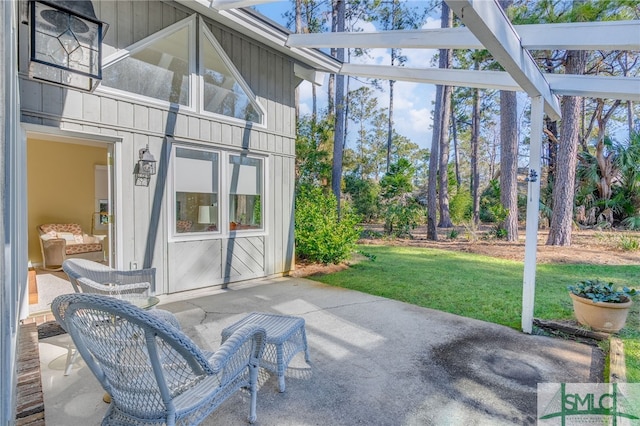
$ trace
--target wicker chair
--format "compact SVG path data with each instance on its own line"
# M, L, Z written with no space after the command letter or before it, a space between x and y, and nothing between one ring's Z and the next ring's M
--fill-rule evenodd
M264 349L266 334L263 328L252 326L240 328L214 353L202 351L180 330L125 301L103 295L78 293L58 296L52 303L52 310L57 321L68 331L87 365L113 399L101 424L136 425L195 425L200 423L225 400L241 388L248 387L250 394L249 423L256 420L257 381L259 362Z
M121 294L155 292L155 268L125 271L121 270L117 270L105 265L85 259L68 259L63 262L62 268L67 275L75 291L113 295L116 293ZM88 278L82 283L78 282L78 278Z
M105 265L85 259L67 259L62 263L62 268L67 275L76 293L94 293L112 296L118 296L126 294L139 294L148 293L155 288L155 268L127 271L116 270ZM69 343L64 376L69 375L77 358L78 354L74 345Z

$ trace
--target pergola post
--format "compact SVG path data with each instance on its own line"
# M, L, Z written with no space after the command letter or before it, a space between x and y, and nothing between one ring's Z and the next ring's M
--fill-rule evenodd
M539 210L541 163L541 150L543 130L544 101L541 96L531 97L530 154L528 184L526 219L526 228L525 251L523 281L522 327L524 333L532 334L535 293L537 238L539 219Z

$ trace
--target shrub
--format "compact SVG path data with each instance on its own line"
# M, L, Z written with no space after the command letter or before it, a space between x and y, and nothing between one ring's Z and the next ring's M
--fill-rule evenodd
M303 185L298 190L296 198L295 223L295 240L297 253L300 258L315 262L320 262L325 264L332 263L336 264L348 258L355 249L355 245L362 230L357 225L360 221L358 216L353 213L348 205L343 205L341 213L342 217L338 221L337 212L337 205L335 197L332 193L324 193L321 188L313 186Z
M363 221L368 222L372 221L378 218L380 213L380 190L379 186L376 182L358 177L354 174L345 175L345 193L350 194L353 204L353 209L362 217Z
M640 215L636 216L631 216L624 219L622 223L630 230L640 230Z
M621 235L618 245L622 250L629 251L636 251L640 250L640 240L639 240L635 238L623 235L622 237Z
M472 217L473 209L473 202L471 194L465 190L460 190L451 198L449 207L451 220L455 223L459 224L463 223L468 220Z
M420 204L412 197L408 195L395 199L395 203L388 203L385 218L384 230L389 235L400 237L405 237L412 238L411 230L416 228L424 219L424 210Z

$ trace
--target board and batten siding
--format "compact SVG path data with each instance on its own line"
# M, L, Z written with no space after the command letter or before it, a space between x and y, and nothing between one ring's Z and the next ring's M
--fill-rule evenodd
M155 266L158 271L158 293L182 290L176 283L197 277L198 287L287 272L293 265L293 201L295 150L295 132L294 83L293 62L284 55L212 21L204 20L262 105L266 115L266 128L199 114L132 98L126 98L98 89L92 94L69 90L31 80L21 74L21 121L72 131L112 137L120 143L121 172L117 177L123 192L116 197L121 201L122 215L115 218L121 240L116 243L126 269L133 260L144 266ZM176 140L233 151L243 150L266 156L265 197L265 235L257 237L198 241L169 242L168 205L166 199L172 186L165 180L169 148L167 134ZM193 14L183 6L175 2L139 1L93 2L98 18L110 24L105 40L105 57ZM138 151L147 145L158 161L158 174L152 177L149 187L134 186L133 166L138 159ZM27 70L28 45L21 47L21 70ZM184 267L184 260L201 252L201 257L194 262L195 270Z

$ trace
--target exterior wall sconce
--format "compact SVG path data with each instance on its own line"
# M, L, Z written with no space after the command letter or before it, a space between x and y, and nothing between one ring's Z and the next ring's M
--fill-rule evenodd
M55 84L91 92L95 89L102 78L102 41L109 25L97 20L91 0L56 0L33 0L30 4L30 24L31 44L29 70L29 76L34 79L42 80Z
M149 186L151 175L156 175L156 161L153 155L150 152L147 144L147 147L139 150L139 159L134 168L135 182L135 186Z

